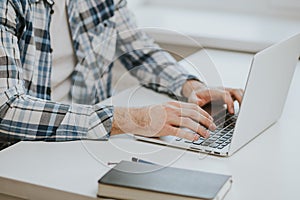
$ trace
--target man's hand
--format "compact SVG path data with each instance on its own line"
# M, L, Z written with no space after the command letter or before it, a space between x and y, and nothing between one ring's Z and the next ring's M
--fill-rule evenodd
M155 137L171 135L187 139L193 141L198 140L200 136L206 137L210 136L207 129L213 130L217 129L210 115L202 109L197 104L174 101L175 102L169 102L164 104L138 108L115 108L113 125L111 135L123 133L131 133L148 137Z
M188 80L183 86L182 92L184 96L188 99L188 102L196 104L202 107L203 106L213 101L218 101L227 105L227 110L228 108L229 113L233 114L234 112L234 101L236 100L241 104L244 91L242 89L220 88L208 88L207 86L200 82L195 80Z
M236 100L241 104L243 93L243 89L215 88L209 88L200 82L194 80L190 80L185 83L182 91L184 96L189 99L187 103L176 101L165 103L165 104L149 106L138 108L123 108L115 107L114 118L111 133L112 135L124 133L131 133L148 137L157 137L169 135L175 136L193 141L198 140L200 136L207 137L209 136L209 130L215 130L216 126L213 122L213 118L205 111L201 107L213 101L219 101L226 104L230 113L234 113L234 101Z

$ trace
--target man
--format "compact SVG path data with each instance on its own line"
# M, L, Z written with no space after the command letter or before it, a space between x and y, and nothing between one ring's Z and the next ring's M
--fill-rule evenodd
M221 100L227 105L229 112L233 113L233 100L242 100L242 90L232 89L209 89L195 77L187 74L169 54L165 52L144 33L138 29L126 5L126 1L100 0L58 0L54 6L53 0L2 0L0 4L0 79L1 83L0 96L0 139L7 142L18 140L64 141L80 139L106 139L111 135L128 132L150 137L155 136L174 135L191 140L197 140L200 136L209 137L208 129L214 130L215 126L211 117L200 107L214 100ZM175 101L164 104L138 108L124 108L99 105L100 101L111 96L111 73L112 61L120 55L121 61L131 74L138 78L141 84L156 91L166 93L173 96L184 97L188 102ZM66 103L59 103L56 94L61 84L66 84L68 89L59 90L68 95ZM70 52L70 62L66 63L56 54L69 40L71 45L63 48L63 52ZM53 24L50 19L56 15L56 10L61 11L64 17ZM49 28L64 22L67 26L56 27L60 32L53 35ZM179 128L184 127L196 133ZM63 38L62 42L58 42L59 38ZM58 80L60 74L62 78ZM69 65L73 62L74 66Z

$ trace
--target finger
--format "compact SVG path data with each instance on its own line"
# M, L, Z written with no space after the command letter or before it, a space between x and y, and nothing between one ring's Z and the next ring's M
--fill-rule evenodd
M232 92L231 93L234 99L236 99L239 103L240 104L241 104L244 92L242 89L234 89L230 91Z
M216 129L216 126L211 118L208 118L203 115L195 110L189 109L182 109L181 113L181 117L186 117L190 118L196 122L196 123L200 123L206 127L213 131Z
M200 107L204 106L208 103L210 102L204 99L206 99L202 94L202 98L201 95L200 96L199 92L195 91L197 92L193 92L188 99L189 104L190 103L193 103L200 106Z
M201 99L195 94L193 95L191 95L188 100L189 103L192 103L197 105L201 107L202 107L209 103L211 101L204 100L206 99Z
M177 128L177 127L170 126L168 129L170 134L171 135L181 138L183 138L191 141L195 141L199 139L200 137L199 135L194 133L195 132L188 131L181 128Z
M209 131L204 127L202 125L187 117L180 117L171 122L170 123L175 126L187 128L193 131L206 138L207 137L209 137Z
M208 89L202 90L200 90L195 92L195 96L198 98L197 103L198 105L202 107L203 106L204 106L210 102L212 101L212 95L214 94L210 94L214 92L213 90L206 88Z
M210 115L209 113L208 113L204 110L198 105L191 103L189 103L181 102L179 105L180 108L183 109L187 109L196 110L194 111L198 112L205 117L211 120L213 120L213 119Z
M234 114L234 102L229 92L227 91L226 91L224 96L223 94L225 104L227 105L227 108L230 114Z
M203 102L204 105L213 101L221 101L225 103L226 94L224 93L228 92L223 88L214 88L204 91L200 91L197 95Z

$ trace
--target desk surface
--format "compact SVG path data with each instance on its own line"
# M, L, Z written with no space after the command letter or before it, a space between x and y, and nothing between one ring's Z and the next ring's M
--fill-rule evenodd
M295 73L282 117L278 122L246 146L229 158L223 158L206 155L137 141L129 134L111 138L108 142L86 141L79 141L59 143L33 142L21 142L0 152L0 193L8 194L26 199L95 199L97 191L97 181L109 168L105 163L110 162L117 162L121 160L130 160L132 156L141 158L164 165L170 165L176 167L212 172L229 174L233 175L233 186L225 199L232 200L249 199L300 199L300 195L298 191L300 176L300 162L298 158L300 151L298 147L300 138L298 125L300 106L298 102L300 102L300 67L298 66ZM252 55L211 50L208 51L223 79L224 85L243 87L248 70ZM107 104L112 103L116 105L141 105L169 101L167 97L142 88L134 88L116 96L110 101L103 102ZM198 66L206 66L205 59L201 59L204 52L200 52L187 59ZM129 101L123 101L129 96L131 97ZM183 64L188 67L187 62Z

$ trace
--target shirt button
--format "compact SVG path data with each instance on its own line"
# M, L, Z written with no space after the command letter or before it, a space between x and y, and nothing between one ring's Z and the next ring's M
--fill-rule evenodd
M50 12L51 15L54 14L54 10L52 8Z
M53 51L52 47L51 49L50 47L50 53L54 52Z
M55 4L54 0L46 0L49 5L52 6Z
M104 22L103 26L104 24L104 27L107 27L108 23L107 25L107 22Z

